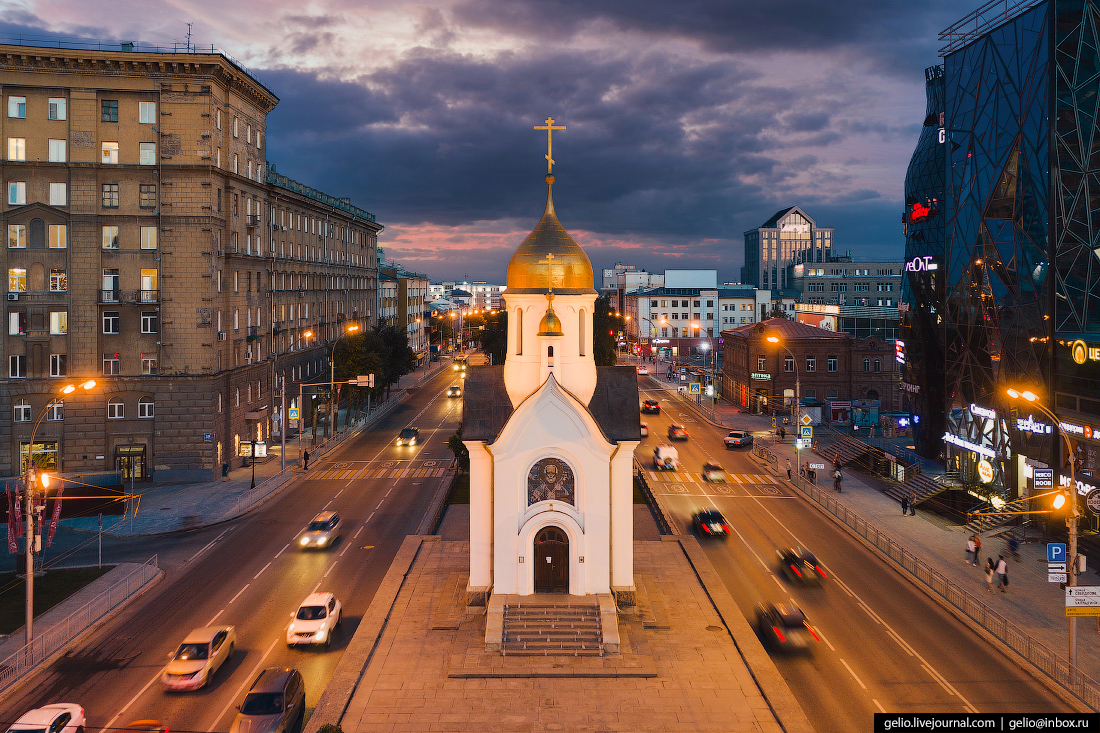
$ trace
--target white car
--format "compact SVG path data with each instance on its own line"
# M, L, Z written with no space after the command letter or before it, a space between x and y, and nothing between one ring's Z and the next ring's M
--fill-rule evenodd
M296 613L292 614L293 620L287 628L287 646L303 644L323 644L327 647L331 643L331 638L342 619L342 605L331 592L315 592L307 597L301 604Z
M637 374L642 375L649 375L649 370L646 365L638 365L637 368Z
M341 533L342 522L337 513L332 511L325 511L316 515L305 530L299 537L298 543L303 550L312 547L323 549L332 546L339 537Z
M80 705L69 703L55 703L28 711L12 724L8 731L12 733L18 733L22 731L29 733L84 733L85 719L85 711Z
M641 421L640 426L640 433L641 437L649 437L649 429L647 423Z
M170 661L161 675L161 683L164 689L172 691L184 691L195 690L207 685L219 669L232 655L235 648L236 635L234 626L210 626L196 629L189 633L175 652L169 655Z

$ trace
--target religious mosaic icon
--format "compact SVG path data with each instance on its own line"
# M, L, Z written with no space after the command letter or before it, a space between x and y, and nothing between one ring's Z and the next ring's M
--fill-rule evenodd
M530 470L527 481L528 487L528 506L544 501L559 501L575 505L575 479L571 468L562 460L555 458L546 458L535 463Z

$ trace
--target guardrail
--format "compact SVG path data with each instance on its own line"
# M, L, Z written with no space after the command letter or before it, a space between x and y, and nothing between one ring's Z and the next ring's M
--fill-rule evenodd
M869 543L883 555L915 578L925 587L971 619L1093 710L1100 710L1100 683L1029 635L1022 629L963 590L822 489L795 477L792 483L806 496Z
M762 440L754 440L752 450L754 454L769 463L778 469L778 456L773 452L768 444Z
M661 534L666 535L677 535L681 534L678 526L673 520L652 490L646 477L642 465L638 459L634 457L634 478L639 482Z
M5 689L31 671L40 663L44 661L137 592L158 573L158 558L155 554L151 559L122 578L62 621L40 632L32 641L0 663L0 690Z
M284 485L291 479L293 474L292 469L288 467L278 474L262 482L254 488L245 493L236 497L235 505L222 516L218 521L224 521L243 514L266 498Z

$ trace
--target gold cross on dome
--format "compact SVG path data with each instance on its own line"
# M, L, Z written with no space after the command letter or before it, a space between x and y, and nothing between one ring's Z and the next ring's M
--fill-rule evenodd
M545 259L539 261L538 264L547 264L548 268L548 290L552 295L552 273L553 261L555 257L552 253L548 253Z
M552 173L552 167L555 162L552 157L552 131L557 130L565 130L567 126L555 126L552 117L548 117L545 121L544 126L535 126L533 130L547 130L547 136L548 151L545 157L548 162L548 174Z

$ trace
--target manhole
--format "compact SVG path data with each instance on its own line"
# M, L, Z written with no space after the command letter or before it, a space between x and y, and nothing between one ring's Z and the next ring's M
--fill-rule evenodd
M715 625L707 625L706 630L713 632L721 632L725 630L724 627Z

